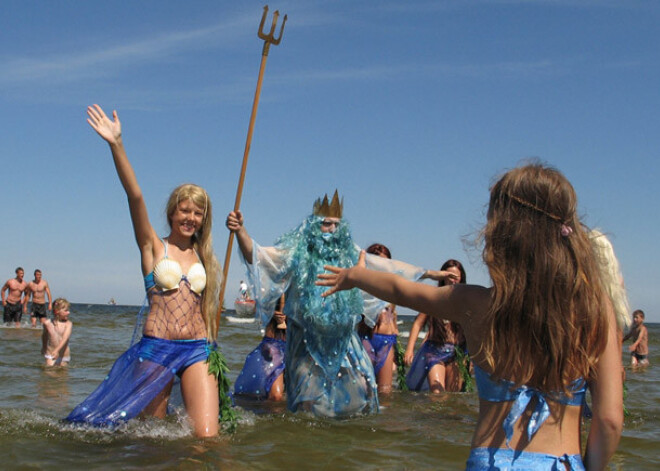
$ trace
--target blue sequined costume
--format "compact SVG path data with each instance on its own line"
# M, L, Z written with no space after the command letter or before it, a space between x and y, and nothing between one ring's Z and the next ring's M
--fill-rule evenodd
M272 386L277 377L281 375L285 368L285 353L286 341L269 337L264 337L260 343L252 352L247 355L244 365L235 382L234 387L234 395L239 395L262 399L268 398Z
M286 293L284 312L287 316L287 328L285 386L288 409L295 412L301 410L328 417L339 417L378 412L377 387L371 362L356 332L356 326L363 313L367 323L373 326L377 315L385 307L385 303L357 290L343 291L326 298L320 297L326 288L315 285L317 275L324 272L323 265L350 267L358 261L359 249L352 241L348 224L343 220L335 233L321 233L322 216L311 215L297 228L281 237L274 247L263 247L253 244L252 264L247 264L248 276L257 304L257 316L265 326L272 316L275 304L281 294ZM397 273L408 279L419 279L425 270L404 263L367 255L368 268Z

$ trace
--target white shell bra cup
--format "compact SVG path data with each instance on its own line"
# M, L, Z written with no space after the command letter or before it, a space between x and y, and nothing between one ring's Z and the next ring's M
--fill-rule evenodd
M153 270L154 281L156 285L165 291L178 289L181 280L187 280L193 292L201 294L205 288L206 284L206 273L203 265L199 262L193 264L189 269L187 275L184 275L180 264L176 261L168 258L167 252L168 248L168 244L166 240L162 240L164 247L164 257L155 266ZM199 257L196 252L198 259L199 261Z

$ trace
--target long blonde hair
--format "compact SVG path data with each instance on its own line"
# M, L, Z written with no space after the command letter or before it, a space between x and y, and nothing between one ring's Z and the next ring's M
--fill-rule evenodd
M481 350L496 379L510 379L518 385L526 384L546 392L561 391L568 393L571 381L579 377L593 377L596 363L606 344L608 326L599 272L593 255L591 242L577 215L577 199L573 187L559 171L536 162L510 170L491 189L487 222L483 232L484 244L483 256L493 283L491 304L486 319L488 330Z
M216 317L221 276L218 262L213 250L212 235L212 205L207 193L202 187L192 184L183 184L174 189L170 195L166 207L166 213L168 224L171 228L172 217L180 202L190 200L196 205L204 210L204 214L201 227L193 236L193 245L206 271L206 286L202 295L202 312L207 330L207 338L213 341L217 331Z
M592 229L589 234L593 247L595 256L600 270L603 287L607 293L611 300L613 309L616 316L618 328L622 332L626 332L630 327L632 322L629 314L630 310L626 291L622 274L620 268L619 263L610 240L599 229Z

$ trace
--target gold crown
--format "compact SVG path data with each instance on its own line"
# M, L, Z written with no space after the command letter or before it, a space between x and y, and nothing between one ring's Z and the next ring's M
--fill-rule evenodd
M340 203L337 190L335 190L332 200L329 204L327 193L324 197L322 201L319 197L315 202L313 208L313 214L318 216L338 218L342 218L343 208L343 197Z

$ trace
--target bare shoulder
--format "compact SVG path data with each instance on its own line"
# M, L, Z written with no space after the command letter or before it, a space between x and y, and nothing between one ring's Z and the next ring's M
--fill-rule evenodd
M491 300L491 289L480 285L459 284L452 287L455 294L459 299L463 315L472 318L480 318L489 308Z

